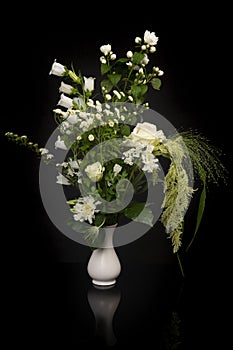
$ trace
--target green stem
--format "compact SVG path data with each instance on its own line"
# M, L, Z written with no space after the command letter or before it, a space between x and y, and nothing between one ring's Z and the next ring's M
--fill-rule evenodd
M182 276L185 277L185 276L182 264L180 257L178 253L176 253L178 261Z
M127 85L128 82L133 70L133 65L130 70L127 78L126 79L124 86L124 92L125 92Z

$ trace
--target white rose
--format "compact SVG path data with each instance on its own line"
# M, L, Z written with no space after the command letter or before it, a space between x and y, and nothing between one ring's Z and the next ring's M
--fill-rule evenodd
M156 125L146 122L142 122L144 123L138 123L133 130L129 136L130 140L143 143L149 145L147 144L152 144L157 140L162 141L166 139L166 138L162 130L157 130L157 129Z
M85 171L87 175L90 179L91 181L96 182L100 181L102 179L103 173L103 172L105 169L98 160L97 162L96 162L92 164L87 166L85 170Z

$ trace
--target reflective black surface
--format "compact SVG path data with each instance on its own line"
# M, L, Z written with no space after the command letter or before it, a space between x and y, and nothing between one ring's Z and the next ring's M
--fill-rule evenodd
M3 334L3 339L7 341L9 347L18 345L33 349L37 347L43 348L84 349L92 346L99 348L129 349L138 346L144 349L191 349L208 348L216 344L222 347L226 342L229 335L226 315L227 299L227 291L222 291L224 279L220 272L206 265L203 270L196 268L192 275L182 279L175 263L137 263L132 261L123 265L121 274L118 279L116 285L111 288L97 288L92 285L91 280L86 271L86 263L54 263L41 265L37 264L16 264L7 270L2 289L4 295L2 300Z

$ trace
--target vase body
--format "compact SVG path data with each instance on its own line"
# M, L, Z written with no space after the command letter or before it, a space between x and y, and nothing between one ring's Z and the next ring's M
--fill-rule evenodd
M91 255L87 266L87 270L89 275L92 279L92 284L99 286L110 286L116 284L116 279L119 275L121 271L121 265L119 259L113 246L113 236L116 226L117 225L109 226L104 228L105 233L103 247L97 248L93 251Z

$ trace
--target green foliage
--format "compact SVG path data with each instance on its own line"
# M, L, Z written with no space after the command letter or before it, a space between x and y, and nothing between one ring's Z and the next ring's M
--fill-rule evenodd
M157 78L153 78L151 81L151 86L152 84L153 89L158 90L160 90L161 84L161 79Z
M151 228L153 225L153 218L154 218L152 210L146 207L146 203L132 203L134 204L130 204L127 208L125 208L123 212L125 216L137 222L145 224L150 226Z

